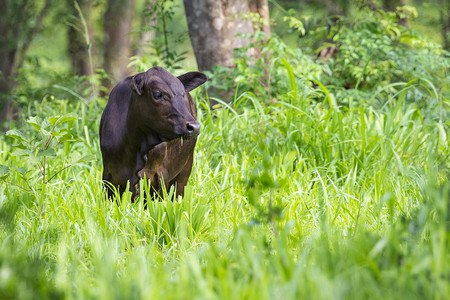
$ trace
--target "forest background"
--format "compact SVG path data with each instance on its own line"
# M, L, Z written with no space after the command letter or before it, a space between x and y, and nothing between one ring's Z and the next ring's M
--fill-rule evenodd
M94 298L121 299L178 298L220 299L377 298L445 299L450 292L449 110L450 18L448 0L419 1L237 0L220 1L206 0L99 0L95 1L7 0L0 2L0 120L3 133L0 137L0 299ZM194 92L202 130L196 150L193 170L184 199L175 199L173 189L164 192L164 201L152 201L145 210L142 198L132 204L127 193L116 202L108 201L102 188L98 125L110 89L123 77L145 70L158 64L176 75L199 68L210 78L205 86Z

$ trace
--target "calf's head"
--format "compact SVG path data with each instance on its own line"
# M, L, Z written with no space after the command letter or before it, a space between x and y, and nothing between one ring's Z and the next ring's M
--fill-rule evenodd
M136 75L131 78L131 83L132 95L130 105L130 112L138 127L143 132L156 134L162 141L169 140L180 137L187 137L199 134L200 129L200 125L192 114L189 103L189 92L200 85L204 83L207 79L203 73L197 72L190 72L180 76L176 77L160 67L153 67L147 71Z

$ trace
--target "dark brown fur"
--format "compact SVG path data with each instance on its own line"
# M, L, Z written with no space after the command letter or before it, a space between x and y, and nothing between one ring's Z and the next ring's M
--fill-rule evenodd
M117 84L111 92L109 99L102 116L100 126L100 143L103 159L103 180L107 188L109 197L112 198L114 191L107 185L111 185L122 194L128 182L134 200L139 194L139 179L145 177L150 180L151 188L154 193L161 194L162 189L161 180L163 179L166 190L173 184L177 189L177 195L183 196L185 186L190 175L193 161L193 154L200 126L196 119L197 114L195 103L188 92L206 82L206 76L199 72L192 72L176 77L159 67L154 67L145 72L129 77ZM158 100L159 93L163 96Z

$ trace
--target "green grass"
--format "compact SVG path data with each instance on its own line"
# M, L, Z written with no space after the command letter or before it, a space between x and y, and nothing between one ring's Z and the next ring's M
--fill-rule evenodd
M125 197L118 205L106 200L101 181L101 158L96 130L101 112L96 105L84 107L63 103L41 113L46 115L78 110L81 119L73 124L73 132L80 141L61 147L49 165L54 168L63 164L68 151L97 155L97 162L79 164L65 170L43 189L38 171L31 163L10 155L14 148L10 139L2 136L0 140L0 164L31 169L29 182L37 189L35 195L8 184L0 185L0 299L63 298L68 299L247 299L445 299L450 293L449 177L448 122L431 118L413 104L406 103L402 93L386 100L382 108L348 108L336 106L333 94L324 99L322 90L282 94L275 105L265 105L251 93L240 94L229 106L210 111L206 102L199 104L202 131L196 148L194 168L183 200L151 202L146 210L141 200L131 204ZM25 185L15 172L8 179L12 184ZM444 98L441 109L448 110L449 102ZM167 190L166 198L171 200L173 193Z

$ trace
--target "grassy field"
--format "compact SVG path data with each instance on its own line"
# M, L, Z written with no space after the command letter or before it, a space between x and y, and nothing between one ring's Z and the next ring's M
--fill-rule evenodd
M262 47L262 59L252 61L246 57L246 49L236 50L236 69L217 68L209 75L209 84L226 91L226 97L214 99L202 91L194 91L202 128L198 141L192 173L183 199L174 199L174 190L165 191L164 201L149 201L146 210L142 198L131 204L129 192L116 202L107 201L101 182L102 166L98 134L99 120L107 99L95 96L102 73L93 78L64 76L50 68L29 65L22 75L32 74L19 84L14 96L22 115L7 134L0 137L0 299L409 299L448 299L450 294L450 187L449 131L450 125L449 79L450 61L448 52L415 32L397 25L393 16L371 12L356 19L345 20L335 43L340 47L335 57L327 61L315 60L317 49L308 54L301 35L296 46L288 46L275 35ZM148 68L136 58L136 68ZM210 110L212 100L222 104ZM316 32L319 36L328 30L324 27ZM262 42L254 36L256 48ZM224 102L231 93L231 103Z
M62 298L67 299L335 299L445 299L450 293L450 273L448 121L425 117L417 105L405 103L404 95L412 86L384 101L383 107L350 109L335 104L334 96L321 89L292 90L272 105L262 105L260 99L248 92L238 95L232 104L210 111L206 100L197 96L202 130L196 150L194 167L184 199L171 202L173 191L167 191L166 201L150 202L147 210L143 209L143 202L129 203L127 193L119 205L106 200L101 183L101 157L96 132L102 105L69 104L65 100L44 108L44 112L30 106L29 114L46 116L76 110L79 118L60 125L70 129L79 142L63 142L48 159L48 174L52 174L68 164L69 156L80 154L95 155L96 161L77 164L62 171L47 184L43 184L41 171L32 161L17 155L12 138L1 136L0 164L11 167L6 183L0 186L0 299ZM22 127L26 139L31 140L32 127L27 124ZM441 109L448 109L448 101L441 103Z

